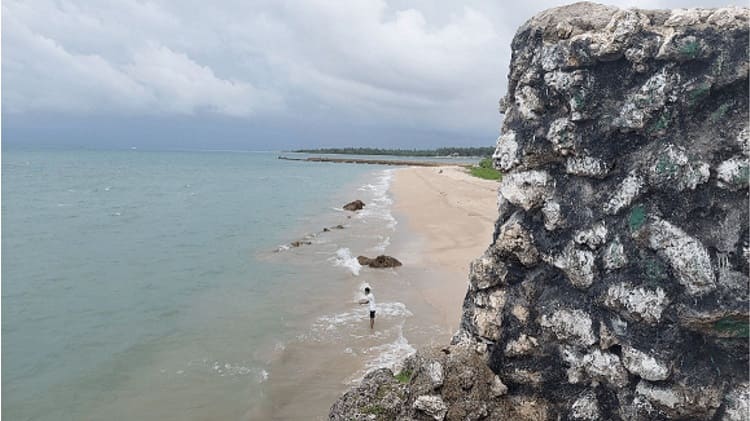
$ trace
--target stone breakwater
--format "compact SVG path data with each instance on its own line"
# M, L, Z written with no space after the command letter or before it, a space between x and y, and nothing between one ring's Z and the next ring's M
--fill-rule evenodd
M749 234L748 196L750 144L748 100L748 9L626 10L589 3L579 3L542 12L521 27L514 38L507 96L500 102L505 118L494 156L495 166L506 173L499 187L499 215L491 246L471 267L461 326L450 347L421 351L408 359L398 377L387 370L374 371L332 406L330 420L410 419L461 420L499 419L642 420L665 419L748 420L750 408L748 376Z

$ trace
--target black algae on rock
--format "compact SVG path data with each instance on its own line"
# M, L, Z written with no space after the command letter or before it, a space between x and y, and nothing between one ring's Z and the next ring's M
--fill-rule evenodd
M507 95L501 103L504 119L493 162L505 174L499 186L499 215L490 247L471 266L460 328L451 346L439 352L424 349L404 362L411 374L405 388L388 379L390 390L397 390L399 407L387 407L387 418L365 410L380 403L382 394L349 392L329 413L332 420L398 419L629 420L747 420L750 407L748 372L748 261L750 257L748 201L750 138L748 103L748 8L627 10L590 3L579 3L539 13L520 28L513 40ZM358 389L372 390L373 375Z

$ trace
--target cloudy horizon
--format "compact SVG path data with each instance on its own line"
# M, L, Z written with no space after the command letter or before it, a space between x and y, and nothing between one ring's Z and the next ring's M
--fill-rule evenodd
M419 0L305 1L226 1L219 3L190 1L5 1L2 5L2 105L3 143L60 146L263 150L326 146L424 147L493 145L501 121L496 106L506 87L511 40L517 27L539 11L570 2L540 1L510 3L479 0L460 3ZM660 8L725 6L733 2L676 0L604 1L620 7Z

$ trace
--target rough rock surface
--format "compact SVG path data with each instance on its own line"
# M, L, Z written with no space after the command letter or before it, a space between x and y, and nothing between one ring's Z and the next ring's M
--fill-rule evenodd
M402 263L397 259L391 256L384 255L380 255L374 258L370 258L363 256L358 256L357 259L360 265L364 266L368 266L374 268L391 268L395 267L402 266Z
M500 103L505 116L494 159L496 167L506 172L499 187L499 216L491 246L471 267L460 329L446 350L422 351L408 360L409 380L399 388L401 406L383 409L387 416L361 417L362 409L387 400L360 393L354 412L343 412L335 404L330 419L390 419L511 420L749 420L750 394L748 387L748 313L750 244L748 202L750 142L748 94L750 10L743 8L662 10L626 10L589 3L579 3L539 13L520 28L513 41L507 96ZM440 362L442 381L436 383L434 362ZM372 377L356 390L373 388ZM354 390L341 399L351 403ZM396 385L392 377L382 384Z
M343 206L344 211L345 210L352 211L357 211L362 209L365 207L365 203L358 199L358 200L353 201Z

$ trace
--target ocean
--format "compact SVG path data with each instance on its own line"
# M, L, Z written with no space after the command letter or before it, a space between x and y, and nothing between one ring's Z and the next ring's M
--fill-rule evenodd
M419 275L402 270L377 270L359 267L355 256L395 252L411 235L391 211L390 184L394 169L363 165L312 163L276 160L278 153L226 151L119 151L3 149L2 162L2 416L13 420L198 419L324 419L332 400L374 367L398 367L398 362L421 345L444 342L450 334L418 294ZM379 304L375 331L369 331L366 307L355 304L365 284L372 286ZM356 198L366 202L365 209L355 214L341 210L342 205Z

